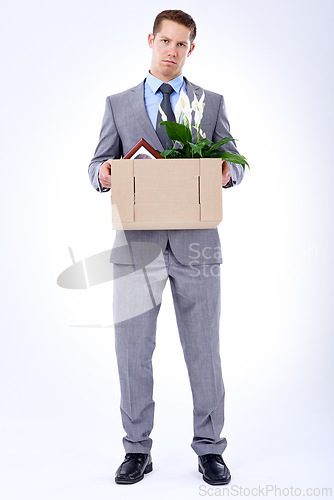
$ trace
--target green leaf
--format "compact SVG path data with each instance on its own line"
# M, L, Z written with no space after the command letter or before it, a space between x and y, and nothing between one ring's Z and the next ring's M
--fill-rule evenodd
M193 152L198 154L201 158L202 154L202 150L204 145L202 145L198 143L194 144L190 142L188 142L189 145Z
M178 149L166 149L161 153L164 158L175 158L180 156L180 153Z
M204 146L210 146L214 143L212 141L206 138L203 138L201 139L196 143L201 144Z
M212 151L222 146L228 142L233 141L238 139L231 138L229 137L225 137L220 141L219 142L212 145L210 149Z
M245 165L247 165L249 169L250 168L248 163L245 157L241 155L237 154L235 154L224 151L225 152L216 152L212 154L212 157L220 158L224 160L229 161L233 163L240 164L243 166L243 170L245 170Z
M188 141L187 145L186 143L182 149L182 157L186 158L190 158L194 157L192 150Z
M177 140L183 144L187 144L187 142L192 140L192 135L189 129L184 125L179 123L166 121L162 121L159 125L164 125L166 129L166 132L169 138L173 140Z

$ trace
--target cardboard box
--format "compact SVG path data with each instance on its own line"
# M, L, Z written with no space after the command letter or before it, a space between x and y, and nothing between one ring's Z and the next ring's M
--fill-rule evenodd
M113 160L111 170L112 174L112 228L128 230L155 229L186 229L215 228L222 221L222 160L218 158L206 158L204 159L130 159Z

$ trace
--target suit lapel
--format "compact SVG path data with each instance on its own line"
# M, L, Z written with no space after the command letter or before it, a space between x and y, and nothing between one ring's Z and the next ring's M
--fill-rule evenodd
M143 137L145 134L146 139L153 148L161 151L164 149L147 113L144 100L144 80L140 84L133 88L131 90L130 98L133 111L133 119L138 121L143 131Z

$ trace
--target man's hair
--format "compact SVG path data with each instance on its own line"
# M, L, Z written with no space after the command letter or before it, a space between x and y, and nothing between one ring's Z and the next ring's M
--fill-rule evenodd
M181 10L164 10L157 15L154 22L153 29L153 35L156 36L160 29L163 20L170 20L185 26L190 29L190 43L192 43L196 36L196 26L195 22L191 16Z

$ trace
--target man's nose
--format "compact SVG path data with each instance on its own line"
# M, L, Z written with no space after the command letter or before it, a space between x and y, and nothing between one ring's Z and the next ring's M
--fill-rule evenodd
M172 57L175 57L176 55L176 47L171 47L170 45L168 55Z

